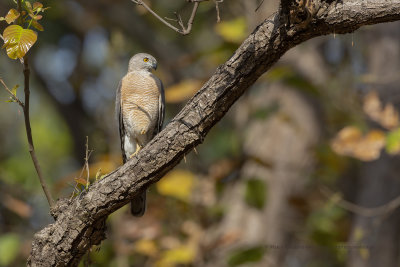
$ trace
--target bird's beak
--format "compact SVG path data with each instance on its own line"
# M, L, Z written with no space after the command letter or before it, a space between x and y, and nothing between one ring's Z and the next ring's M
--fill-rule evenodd
M155 71L157 68L157 63L154 63L153 61L152 67Z

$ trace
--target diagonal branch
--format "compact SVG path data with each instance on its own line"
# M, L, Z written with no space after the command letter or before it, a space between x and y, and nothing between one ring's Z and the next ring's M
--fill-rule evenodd
M105 237L105 228L104 223L108 215L125 205L145 188L161 179L165 174L180 162L182 158L196 146L202 142L209 131L226 113L235 102L257 79L277 62L281 56L291 48L314 37L334 33L349 33L364 25L400 20L400 0L376 0L372 1L351 0L345 1L322 1L307 25L281 24L287 19L280 19L278 12L272 20L264 20L242 44L227 62L217 68L214 74L166 127L145 147L132 159L124 165L92 185L86 192L71 201L65 200L58 201L52 211L56 221L40 231L35 236L30 257L28 261L28 266L77 266L84 253L93 245L99 244Z

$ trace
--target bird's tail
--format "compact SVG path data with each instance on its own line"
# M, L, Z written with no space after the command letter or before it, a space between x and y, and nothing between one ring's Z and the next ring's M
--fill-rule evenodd
M140 217L144 215L146 208L146 190L144 190L144 191L140 193L140 195L131 200L131 213L133 216Z

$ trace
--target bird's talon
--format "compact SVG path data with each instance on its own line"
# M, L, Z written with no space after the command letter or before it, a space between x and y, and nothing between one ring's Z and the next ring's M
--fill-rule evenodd
M141 136L142 135L146 134L147 131L146 130L142 130L141 132Z

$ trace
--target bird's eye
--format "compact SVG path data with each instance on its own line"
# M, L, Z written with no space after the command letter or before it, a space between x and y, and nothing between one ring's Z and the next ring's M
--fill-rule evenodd
M143 59L144 62L148 62L149 60L147 57Z

